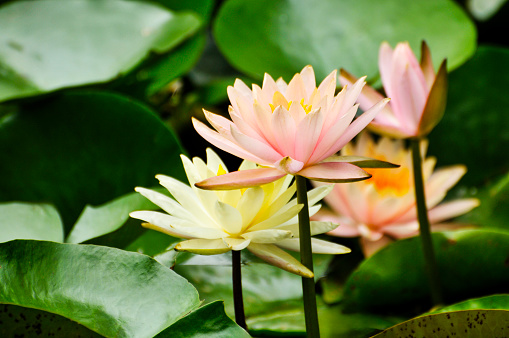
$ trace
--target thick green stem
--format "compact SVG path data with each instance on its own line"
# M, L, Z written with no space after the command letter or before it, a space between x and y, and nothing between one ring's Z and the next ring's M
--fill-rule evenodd
M313 271L313 266L311 240L310 225L309 211L307 193L306 178L299 176L295 176L297 188L297 203L304 205L298 215L299 223L300 251L302 264L312 271ZM302 281L305 318L307 337L320 337L318 319L316 300L314 278L310 278L302 277Z
M247 325L246 325L244 309L242 288L241 273L241 251L232 251L232 272L233 294L234 305L235 319L237 324L244 329L247 330Z
M434 252L427 210L422 171L422 159L420 149L420 139L411 139L411 144L414 179L417 214L420 230L420 235L425 261L425 267L428 278L433 304L436 305L442 304L442 294L439 276L438 269Z

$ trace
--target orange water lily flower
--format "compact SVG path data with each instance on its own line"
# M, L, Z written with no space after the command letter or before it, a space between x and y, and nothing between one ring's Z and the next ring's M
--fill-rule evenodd
M447 93L447 76L446 63L444 59L436 75L434 70L429 49L425 42L422 43L420 64L407 43L399 43L394 50L390 46L386 41L380 46L379 57L379 69L382 82L386 95L391 98L391 102L376 116L369 126L370 130L385 135L397 138L413 138L426 136L432 130L442 117L445 109ZM369 108L375 103L381 100L383 96L371 87L365 85L358 99L361 109L365 110ZM345 70L341 70L340 81L343 85L355 83L357 79Z
M206 189L233 189L269 183L288 174L304 176L310 179L331 182L348 182L370 178L369 174L358 166L344 160L324 161L337 152L366 126L386 104L388 100L383 98L359 117L354 120L358 107L355 103L365 83L363 77L350 86L346 86L335 96L337 80L335 70L316 88L314 72L312 66L307 66L299 73L287 84L282 78L275 81L270 75L266 74L261 88L254 84L251 90L240 80L236 80L233 87L228 87L228 93L231 103L229 110L231 120L204 110L205 116L215 130L211 129L197 119L193 119L194 127L201 136L217 147L239 157L260 164L262 168L214 177L198 183L199 187Z
M367 169L373 177L365 181L346 184L338 184L334 186L333 191L324 198L332 211L321 211L313 218L317 220L337 222L340 226L328 234L343 237L352 237L361 236L362 245L366 255L370 255L393 240L418 235L419 226L416 216L416 207L413 184L412 159L410 151L405 149L402 140L392 140L383 136L376 144L367 133L363 133L355 144L350 143L343 148L342 155L348 155L352 154L379 158L400 164L400 168L392 169ZM478 205L479 201L473 198L457 199L439 204L445 196L447 192L466 172L465 166L457 165L433 170L436 162L434 158L428 156L423 163L423 172L429 220L436 229L439 223L467 212ZM423 155L425 153L427 142L422 140L421 145Z

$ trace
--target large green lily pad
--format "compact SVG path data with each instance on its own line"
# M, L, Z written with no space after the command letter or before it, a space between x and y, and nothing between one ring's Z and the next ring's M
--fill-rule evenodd
M63 316L105 336L126 337L151 337L172 324L199 305L199 300L197 290L183 278L147 256L106 247L88 245L66 244L28 240L17 240L0 244L0 303L10 304L42 310Z
M372 78L378 73L378 50L382 41L386 40L393 45L402 41L409 41L414 50L418 51L421 42L424 38L431 47L434 61L437 65L443 58L447 58L449 67L454 68L466 61L475 52L476 42L476 29L469 17L454 1L444 0L411 1L403 0L374 1L370 0L315 0L311 1L269 0L254 1L228 0L222 6L217 16L214 26L214 33L218 46L233 66L258 79L266 72L276 77L283 76L288 80L308 64L313 65L318 78L322 79L334 69L341 67L358 76L367 75Z

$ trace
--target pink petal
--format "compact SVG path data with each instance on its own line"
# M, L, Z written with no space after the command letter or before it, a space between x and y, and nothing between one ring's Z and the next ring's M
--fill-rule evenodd
M382 82L385 89L391 83L392 63L393 54L393 50L387 42L383 42L380 47L379 52L379 69Z
M296 136L294 140L295 144L295 159L308 164L310 156L314 150L317 143L319 137L321 133L323 121L323 115L320 108L316 110L311 112L304 117L300 122L297 127Z
M371 107L384 98L383 96L370 86L365 85L362 89L361 93L357 100L360 105L360 108L365 111ZM341 68L339 80L342 85L347 85L351 86L351 85L359 80L351 74Z
M337 81L337 70L333 70L320 84L318 87L318 90L322 97L328 97L333 98L336 89ZM328 103L331 104L331 102Z
M281 151L283 155L288 156L294 157L295 152L295 148L296 126L294 119L289 112L284 109L279 105L274 111L271 121L272 126L275 139L278 147ZM299 104L294 106L300 106Z
M234 83L234 85L233 87L242 95L247 99L251 101L252 101L252 96L253 98L252 92L248 86L241 80L237 78Z
M261 142L242 133L233 125L231 127L231 132L232 136L239 146L255 156L264 160L264 162L274 163L282 158L282 155L269 145L263 142Z
M383 109L389 100L390 99L384 99L371 108L365 112L352 123L341 136L336 142L321 158L324 159L334 154L340 150L343 146L349 142L362 130L371 122L381 109Z
M288 101L292 101L298 103L302 98L306 98L307 97L303 79L299 73L296 73L292 79L289 83L286 91L285 96Z
M431 53L425 41L422 41L421 48L421 57L420 66L424 76L428 90L430 90L432 85L435 80L435 74L433 65L432 60Z
M480 204L479 200L472 198L466 199L461 199L443 203L439 205L432 209L428 212L430 223L436 223L453 218L466 213L476 207Z
M309 163L314 163L318 162L324 158L324 154L328 153L331 148L343 134L348 127L349 127L352 120L355 116L357 111L358 105L354 105L356 106L351 107L347 113L342 117L336 120L333 125L329 127L327 131L319 141L311 156L310 155ZM323 128L328 128L325 124Z
M298 173L300 175L316 181L329 182L335 183L338 182L352 182L366 179L371 177L371 175L362 169L356 166L346 162L323 162L305 168Z
M237 171L218 176L211 177L195 184L196 187L208 190L229 190L246 188L260 185L273 182L280 178L284 177L286 174L274 168L259 168L256 169Z
M310 98L309 97L312 93L316 87L315 76L312 66L308 65L309 66L304 67L302 71L300 72L304 85L304 87L306 91L306 98Z
M290 157L285 157L278 161L273 165L278 169L278 170L286 173L291 175L295 175L297 173L303 168L304 164L303 162L293 159Z
M192 122L195 129L199 135L212 144L222 150L230 153L241 158L249 160L256 163L267 165L271 163L264 160L248 152L240 147L239 146L220 134L212 130L200 121L192 117Z

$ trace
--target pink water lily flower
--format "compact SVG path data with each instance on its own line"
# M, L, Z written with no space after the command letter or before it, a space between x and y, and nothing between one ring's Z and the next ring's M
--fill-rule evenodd
M413 184L412 159L410 151L405 149L402 140L392 140L383 136L376 144L367 133L363 133L354 146L351 142L342 149L342 155L357 155L374 157L401 164L400 168L392 169L367 169L373 177L365 181L346 184L338 184L334 186L333 191L324 198L332 211L322 211L313 218L322 221L331 221L341 225L328 234L343 237L354 237L361 236L361 243L364 251L367 256L394 240L417 235L419 231L419 225L416 216L416 207ZM478 205L479 201L474 198L457 199L439 204L445 196L448 190L456 184L466 171L465 165L456 165L434 170L436 159L429 157L423 161L423 172L429 220L435 230L448 228L442 222L467 212ZM425 154L427 142L421 141L421 153Z
M420 64L407 42L398 44L394 51L386 41L380 46L379 57L379 69L382 82L386 95L391 98L391 102L378 114L369 126L370 130L385 135L397 138L413 138L426 136L432 130L442 117L445 109L447 93L447 79L446 60L443 61L437 73L435 74L429 49L424 41L422 44ZM364 110L369 108L376 102L381 100L383 96L371 87L365 86L359 98L360 108ZM340 80L341 84L346 85L357 81L356 77L341 69Z
M201 136L217 147L239 157L259 164L264 167L249 171L235 172L211 178L197 184L202 189L231 189L247 187L271 182L288 174L302 176L315 180L330 182L347 182L365 179L370 177L368 173L359 167L344 160L334 162L325 160L337 152L366 126L386 104L388 100L382 98L372 107L352 122L359 107L355 103L365 83L363 77L350 86L346 86L335 96L337 77L335 70L316 88L314 72L312 66L307 66L288 83L281 79L274 81L270 75L265 74L262 87L255 85L250 89L240 80L236 80L233 87L228 87L228 93L231 103L229 110L231 120L204 110L205 116L215 130L211 129L197 119L193 119L194 127Z

